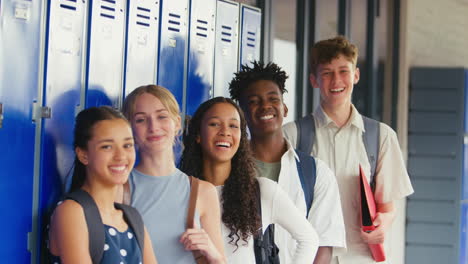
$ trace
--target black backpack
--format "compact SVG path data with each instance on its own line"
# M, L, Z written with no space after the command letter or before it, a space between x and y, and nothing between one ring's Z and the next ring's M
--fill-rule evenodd
M80 204L83 208L87 225L89 237L89 250L91 258L94 264L100 263L103 254L105 241L105 229L97 206L93 198L85 191L81 189L65 195L64 200L70 199L75 201ZM134 208L125 204L114 203L115 207L123 211L124 218L129 227L133 229L134 234L142 252L144 248L144 226L142 218L138 211Z
M274 241L274 236L275 228L274 224L270 224L263 234L261 226L254 238L254 247L256 262L258 264L280 264L279 255L279 249ZM316 163L314 158L303 152L296 150L296 152L299 158L299 161L296 160L296 164L298 172L305 198L306 206L306 217L308 217L310 209L312 205L314 193L314 188L316 180ZM257 213L259 214L261 223L261 206L260 189L257 181L257 190L256 194L257 206Z
M261 225L254 236L254 249L256 264L280 264L279 255L279 249L274 242L274 225L269 225L264 234L262 230L262 226ZM255 193L257 204L257 213L260 217L260 224L262 225L262 219L261 200L260 189L258 181L256 181L257 188Z

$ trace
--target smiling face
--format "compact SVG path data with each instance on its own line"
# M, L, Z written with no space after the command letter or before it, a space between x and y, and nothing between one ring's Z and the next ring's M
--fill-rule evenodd
M152 153L164 151L172 151L173 143L174 145L176 135L180 129L180 116L173 116L159 99L154 95L147 93L143 93L137 97L131 121L132 127L139 152L143 154L147 153L151 154Z
M209 110L205 112L201 121L200 134L196 141L201 145L201 147L204 159L207 159L218 162L230 162L238 149L241 136L241 128L240 130L241 123L240 115L235 107L228 103L215 103Z
M351 61L347 60L344 56L340 55L338 58L334 59L328 64L320 64L317 68L316 74L310 74L310 79L312 86L320 89L321 99L321 104L324 109L333 109L342 106L349 108L351 104L351 98L354 85L359 81L359 69L355 67Z
M97 122L93 127L91 132L92 136L87 145L87 149L76 148L77 158L86 166L87 176L87 181L99 181L104 184L111 185L124 184L127 180L128 176L134 165L135 159L135 154L134 143L131 129L128 123L122 119L112 119Z
M281 131L284 117L286 117L288 110L283 101L282 95L279 87L275 82L268 80L259 80L249 85L248 89L243 92L240 101L241 106L246 116L246 118L252 137L256 137L275 132Z

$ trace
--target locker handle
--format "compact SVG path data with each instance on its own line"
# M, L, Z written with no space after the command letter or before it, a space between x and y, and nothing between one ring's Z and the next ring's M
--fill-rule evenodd
M35 122L40 119L43 118L51 118L51 108L47 106L41 106L36 102L34 102L33 105L33 112L32 121Z
M3 105L4 104L0 103L0 128L2 128L3 124Z

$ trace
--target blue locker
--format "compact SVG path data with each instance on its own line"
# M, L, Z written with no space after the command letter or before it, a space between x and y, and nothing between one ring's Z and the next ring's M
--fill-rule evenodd
M240 42L240 65L251 65L252 61L260 59L261 27L261 9L253 7L243 4L241 4L240 11L241 22L240 27L240 35L241 33Z
M192 0L190 8L190 21L189 44L187 87L186 114L191 115L194 113L200 104L210 98L212 94L213 82L214 60L215 22L216 0Z
M161 18L160 39L159 52L158 75L158 84L167 88L173 93L180 106L183 114L185 112L184 99L184 93L186 85L185 81L187 58L188 32L187 28L188 20L188 0L163 0L161 3Z
M51 117L43 120L41 140L41 164L40 171L41 179L39 197L40 227L47 221L48 212L62 193L65 180L72 168L74 159L73 140L74 119L77 112L84 107L80 104L82 91L84 87L83 78L84 74L83 69L84 43L85 32L84 28L87 8L86 2L76 1L59 0L49 2L47 25L47 38L44 85L44 107L50 109Z
M122 96L123 78L124 35L125 23L125 0L91 0L89 9L88 42L87 78L86 89L86 107L104 105L111 105L115 107L120 108Z
M238 68L238 52L239 38L238 34L239 22L239 3L225 0L218 0L217 3L216 24L215 39L215 57L214 90L214 96L219 96L230 97L228 89L228 86Z
M37 104L39 87L38 69L40 69L41 20L44 1L0 1L0 145L2 149L0 156L0 195L2 216L0 224L4 227L1 234L7 239L0 240L0 258L3 263L30 263L32 259L28 246L33 250L35 233L34 228L35 207L33 203L33 194L36 189L34 172L35 156L36 123L33 119L40 122L35 110L39 109Z
M127 16L128 20L127 26L126 53L125 80L125 96L138 87L142 85L152 84L156 83L159 32L159 20L160 6L158 1L146 0L128 0L127 4L128 8L128 12Z

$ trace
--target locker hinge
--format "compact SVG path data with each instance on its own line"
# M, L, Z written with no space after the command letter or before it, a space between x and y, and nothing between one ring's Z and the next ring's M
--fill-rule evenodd
M27 235L27 250L31 252L32 252L32 245L33 247L32 238L32 232L28 232Z
M2 128L3 124L3 103L0 103L0 128Z
M468 145L468 133L465 133L464 136L464 144L467 145Z
M51 108L47 106L38 106L40 105L36 102L34 102L33 105L33 114L32 121L35 122L39 119L42 118L51 118Z

